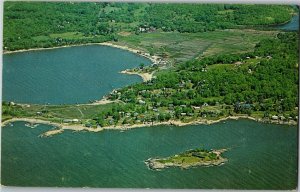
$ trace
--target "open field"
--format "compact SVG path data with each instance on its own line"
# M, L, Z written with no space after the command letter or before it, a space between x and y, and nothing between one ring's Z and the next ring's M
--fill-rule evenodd
M64 119L75 119L73 118L82 119L92 119L97 114L105 110L110 108L113 104L97 105L90 105L86 104L88 105L25 105L9 106L5 109L9 110L14 111L25 117L35 117L41 119L53 119L51 120L56 121L60 122ZM11 118L11 116L4 113L2 117L2 121L6 120ZM42 112L43 115L38 115L39 112Z
M121 36L116 44L136 48L168 59L176 63L178 63L203 56L210 56L215 54L238 53L242 53L252 51L256 43L265 38L270 37L275 37L278 31L267 31L245 30L231 29L233 30L221 30L212 32L196 33L161 32L146 33L142 33L138 35L132 34L128 34Z

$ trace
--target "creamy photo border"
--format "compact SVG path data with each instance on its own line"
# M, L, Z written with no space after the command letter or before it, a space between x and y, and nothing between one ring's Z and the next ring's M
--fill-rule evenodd
M72 192L82 191L86 192L107 191L123 191L127 192L132 191L149 191L149 189L109 189L101 188L97 189L85 188L44 188L28 187L24 188L20 187L7 187L1 186L0 190L4 192L34 192L38 191L47 192ZM181 2L188 3L186 2L201 3L223 3L246 4L291 4L300 5L300 4L299 0L272 0L268 1L260 0L240 0L236 1L232 0L215 0L195 1L197 0L189 1L176 1L178 0L166 1L153 0L149 2ZM0 5L0 12L1 27L1 31L0 38L1 36L0 47L1 53L4 53L2 49L3 45L3 0L1 0ZM150 191L200 191L191 189L187 190L162 189L150 189ZM1 76L0 81L1 87L0 91L2 96L2 59L3 55L1 54L1 63L0 67L1 71ZM115 2L148 2L150 1L144 0L134 1L120 0ZM244 191L242 190L224 190L227 191ZM299 170L298 172L298 187L299 185ZM299 137L299 126L298 128L298 139ZM200 190L203 191L212 191L210 190ZM223 190L213 190L216 191L225 191ZM298 169L299 167L299 161L298 163ZM298 142L298 147L299 145L299 140ZM1 135L0 133L0 137L1 139Z

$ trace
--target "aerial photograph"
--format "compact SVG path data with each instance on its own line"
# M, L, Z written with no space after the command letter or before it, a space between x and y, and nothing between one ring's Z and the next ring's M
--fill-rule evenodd
M201 189L296 190L298 183L299 42L299 6L286 4L223 4L159 2L89 2L3 1L3 26L1 132L1 185L24 187L64 187L164 189Z

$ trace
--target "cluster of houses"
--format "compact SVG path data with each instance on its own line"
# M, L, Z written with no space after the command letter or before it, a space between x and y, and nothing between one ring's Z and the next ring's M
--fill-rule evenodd
M140 26L138 30L139 30L140 33L144 33L155 32L156 30L156 28L151 26L150 27L145 25L141 26Z
M137 55L138 54L147 58L150 58L152 60L153 64L152 63L151 67L155 68L159 66L165 66L169 63L167 61L157 56L151 56L151 54L145 52L137 51Z
M241 65L245 63L241 61L240 61L238 61L233 64L237 65ZM273 56L268 55L267 57L266 55L266 59L268 59L268 60L273 58L271 57ZM255 56L255 59L261 59L261 57L257 56ZM251 59L251 57L247 56L246 59Z
M80 122L79 119L63 119L63 121L61 122L66 123L76 123Z
M167 110L163 110L160 108L152 106L148 106L146 113L139 113L135 111L125 112L127 111L119 111L120 118L124 118L123 123L124 125L128 125L131 123L142 123L146 124L149 123L153 123L153 120L158 120L161 114L165 115L169 114L169 117L173 118L176 116L187 117L191 117L196 115L203 118L210 117L217 117L222 115L222 111L218 110L200 110L204 107L210 106L206 103L202 104L204 105L198 106L190 106L193 110L189 112L185 112L185 110L183 110L189 106L183 104L179 106L182 110L178 115L176 111L174 104L168 104ZM294 119L291 117L285 117L282 115L272 115L269 120L278 121L284 121L288 120L289 121ZM109 125L113 125L119 121L116 119L112 116L108 116L105 120ZM62 123L81 123L81 120L77 119L63 119ZM94 127L90 121L88 121L83 124L87 127ZM252 105L240 103L239 104L240 107L248 108ZM141 99L137 101L142 105L144 105L147 103ZM96 124L97 127L101 127L97 122ZM153 111L152 113L149 111Z
M294 119L291 117L287 117L287 118L282 115L272 115L271 118L271 120L278 121L284 121L288 120L289 121ZM298 116L296 116L295 119L298 119Z
M175 117L175 107L173 104L169 104L167 110L161 110L160 108L153 106L149 106L147 107L147 111L144 113L139 113L135 111L126 112L124 111L120 111L119 113L121 118L125 118L123 120L123 125L125 121L126 126L130 122L138 123L142 123L141 122L145 124L149 123L153 123L153 120L158 120L160 116L161 115L165 115L163 116L169 115L169 119L171 116L171 118ZM218 113L207 111L200 113L200 109L204 106L208 106L207 102L204 105L200 106L193 106L191 107L195 110L194 111L188 112L182 112L178 115L184 117L189 117L194 116L196 112L204 117L207 115L211 116L218 115ZM115 119L111 116L110 116L106 118L106 120L109 125L113 125L115 123ZM142 100L137 101L142 105L143 105L147 104ZM183 109L188 107L185 105L181 105L179 106Z
M120 92L116 89L114 89L107 97L107 99L116 99L120 97L121 96L121 92Z

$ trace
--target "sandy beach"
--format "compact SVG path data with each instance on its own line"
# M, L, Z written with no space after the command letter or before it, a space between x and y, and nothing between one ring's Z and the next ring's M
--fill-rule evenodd
M95 102L86 104L77 104L80 105L103 105L111 103L121 102L118 100L110 100L105 97L104 97L100 100L96 100Z
M160 57L153 55L152 57L150 54L137 49L126 47L128 46L123 46L114 44L110 42L105 42L101 43L95 43L101 45L109 46L125 50L135 53L144 57L147 58L152 61L153 64L158 64L160 59L161 59Z
M153 78L153 74L155 73L147 73L133 72L126 70L122 71L119 73L131 75L136 75L140 76L143 80L145 82L149 81Z

